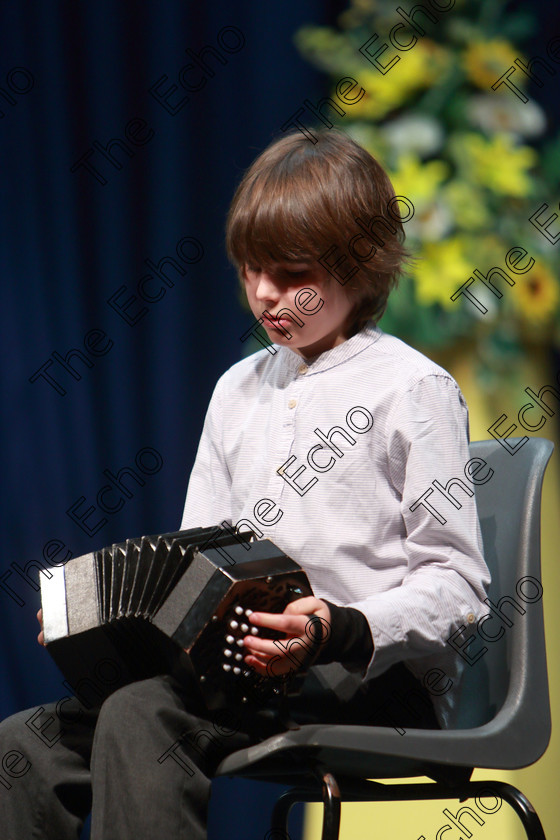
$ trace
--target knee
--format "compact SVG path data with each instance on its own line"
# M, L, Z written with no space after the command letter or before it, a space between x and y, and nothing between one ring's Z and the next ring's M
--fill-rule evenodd
M34 710L30 709L13 715L0 722L0 760L7 751L21 747L26 734L26 722L32 715Z
M25 713L20 713L0 722L0 792L11 789L16 780L27 774L31 768L33 763L29 758L29 743L26 743L25 732Z
M103 703L100 710L96 728L96 738L113 737L123 738L128 733L137 732L142 725L142 721L148 718L153 714L143 686L146 681L140 681L121 687L110 695Z
M26 775L32 766L36 764L36 757L41 752L37 745L37 739L32 733L30 722L39 709L29 709L13 715L0 722L0 788L10 789L14 780Z
M29 744L39 738L45 743L49 734L54 738L55 731L61 727L55 710L48 707L40 706L35 708L31 708L17 713L0 722L0 757L11 749L18 749L29 748Z

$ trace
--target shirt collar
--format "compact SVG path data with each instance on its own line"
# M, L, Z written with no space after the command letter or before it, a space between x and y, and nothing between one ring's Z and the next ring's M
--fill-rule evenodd
M279 351L279 359L286 368L295 374L304 370L308 374L320 372L334 367L345 362L364 350L379 339L382 332L372 321L368 321L362 330L335 347L320 354L309 363L288 346L274 345Z

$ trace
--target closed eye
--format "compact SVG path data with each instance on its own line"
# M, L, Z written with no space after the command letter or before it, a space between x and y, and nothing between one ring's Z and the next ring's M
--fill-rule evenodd
M309 273L310 270L308 266L301 268L293 269L283 266L279 266L274 269L271 269L271 273L275 274L278 279L282 278L291 280L302 278ZM245 265L245 271L252 274L259 274L262 270L261 266Z
M282 272L286 275L290 277L302 277L310 272L310 267L306 262L292 264L288 263L280 266Z

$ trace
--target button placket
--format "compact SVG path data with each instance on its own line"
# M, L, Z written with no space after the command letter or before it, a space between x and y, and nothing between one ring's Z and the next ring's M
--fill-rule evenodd
M279 436L278 445L276 452L281 454L278 459L278 465L276 469L280 468L293 454L298 454L294 451L295 441L296 409L300 402L301 394L304 384L297 375L287 388L285 400L285 409L281 432ZM281 478L278 489L278 499L282 498L286 492L294 492L287 487L287 482ZM300 365L300 369L304 368L307 373L308 365ZM277 477L281 477L281 472Z

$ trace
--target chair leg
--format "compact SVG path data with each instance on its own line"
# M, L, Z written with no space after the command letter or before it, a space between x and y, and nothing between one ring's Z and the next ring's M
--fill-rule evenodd
M546 840L543 828L539 818L531 803L520 790L505 782L492 782L492 787L497 789L504 800L508 802L519 817L525 830L528 840Z
M393 802L413 800L446 799L457 799L462 802L487 792L490 785L492 790L511 806L521 821L528 840L547 840L538 815L529 800L516 788L506 782L490 781L464 782L455 786L453 790L439 783L401 784L386 785L368 781L343 779L342 790L345 801L388 801ZM316 788L302 787L286 791L278 800L273 811L270 836L267 840L289 840L288 830L288 819L291 808L297 802L314 802L321 801L321 795ZM327 772L317 772L317 777L322 783L322 799L324 807L322 840L338 840L340 824L341 802L341 794L338 783L333 775Z
M333 775L327 772L322 777L322 787L324 811L323 818L322 840L338 840L340 827L341 805L341 796L339 787L337 782Z

